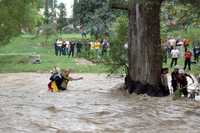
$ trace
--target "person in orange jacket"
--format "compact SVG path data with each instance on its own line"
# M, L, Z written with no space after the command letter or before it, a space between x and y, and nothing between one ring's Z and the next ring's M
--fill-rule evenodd
M192 56L192 52L190 51L186 48L185 50L184 57L185 61L184 66L184 71L188 65L188 69L191 70L191 62Z

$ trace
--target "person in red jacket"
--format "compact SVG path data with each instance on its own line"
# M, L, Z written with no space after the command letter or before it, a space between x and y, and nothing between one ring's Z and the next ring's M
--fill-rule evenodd
M185 70L188 65L188 69L191 70L191 64L192 52L190 51L186 48L185 50L184 57L185 58L184 69Z

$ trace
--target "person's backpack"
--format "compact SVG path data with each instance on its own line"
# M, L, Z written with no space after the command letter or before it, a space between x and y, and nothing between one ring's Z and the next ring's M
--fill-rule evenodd
M56 73L53 73L50 78L51 81L48 86L49 86L49 90L53 89L58 90L59 90L63 80L60 74ZM56 91L51 91L54 92Z

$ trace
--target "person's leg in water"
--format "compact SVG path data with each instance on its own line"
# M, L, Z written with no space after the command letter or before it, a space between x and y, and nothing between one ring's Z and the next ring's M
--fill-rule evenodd
M188 96L187 85L188 84L182 84L184 85L180 85L181 89L182 94L183 92L184 97L187 97Z
M177 89L178 84L177 86L177 81L176 80L172 80L172 83L173 93L175 93Z

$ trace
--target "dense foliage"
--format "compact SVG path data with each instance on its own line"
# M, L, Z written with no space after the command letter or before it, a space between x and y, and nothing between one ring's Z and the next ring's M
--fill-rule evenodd
M179 1L165 1L161 9L161 27L162 35L166 37L168 33L176 31L183 30L187 31L188 29L195 28L200 28L200 12L198 4L196 5L193 3L186 3L183 0L184 4Z
M24 0L1 0L0 3L0 21L1 19L0 26L0 41L1 43L7 41L12 37L22 32L23 31L32 31L41 19L41 18L38 14L37 1L33 1L29 0L30 1Z
M114 33L111 38L110 53L110 57L112 61L111 62L112 67L112 71L115 71L121 69L127 71L127 64L128 60L127 55L128 53L127 49L128 41L127 43L128 37L128 18L125 16L120 16L122 17L118 17L116 21L113 25L113 30L112 32Z
M107 33L110 31L110 27L112 22L116 16L117 14L117 13L113 13L111 9L109 4L109 0L100 0L102 1L96 0L75 0L74 3L74 8L73 12L74 16L73 17L75 26L81 26L84 30L97 38L102 35L102 34ZM121 12L117 12L119 13Z
M59 11L59 16L57 21L58 29L60 32L61 33L63 29L63 27L67 25L67 16L65 15L67 15L66 11L66 7L65 7L64 3L60 3L58 7Z

